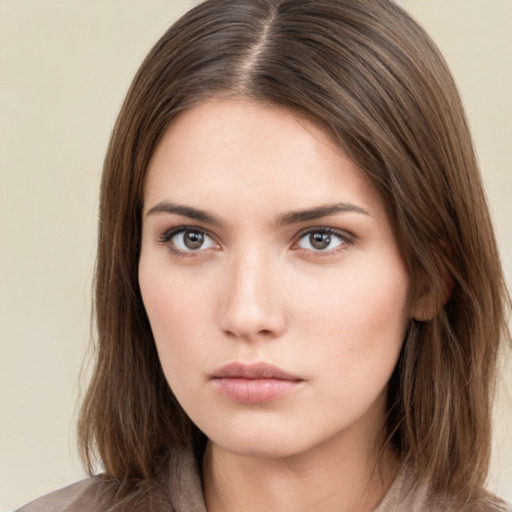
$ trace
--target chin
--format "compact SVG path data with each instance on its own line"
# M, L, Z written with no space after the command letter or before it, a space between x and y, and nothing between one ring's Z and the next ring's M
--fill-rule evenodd
M321 435L310 435L302 428L298 430L289 425L264 425L260 424L238 429L235 425L213 432L205 432L209 440L226 452L243 457L275 459L292 457L307 452L325 440Z
M254 458L277 459L290 457L302 452L300 448L296 446L292 446L282 442L282 439L275 439L272 441L265 439L254 440L245 438L240 440L232 439L224 443L211 440L225 451L240 457Z

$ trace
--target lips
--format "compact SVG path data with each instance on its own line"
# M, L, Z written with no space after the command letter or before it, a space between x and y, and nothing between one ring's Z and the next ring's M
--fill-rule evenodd
M276 366L264 362L249 364L235 362L222 367L213 373L211 381L215 388L224 396L236 402L248 404L264 403L276 400L298 389L304 381L301 377L291 374Z

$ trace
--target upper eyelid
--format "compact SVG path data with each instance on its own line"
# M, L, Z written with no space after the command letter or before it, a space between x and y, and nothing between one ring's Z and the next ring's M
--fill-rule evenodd
M301 229L294 235L295 237L312 232L319 231L326 231L342 235L346 234L348 236L355 236L347 230L324 225L316 225ZM189 225L180 225L169 228L163 230L163 235L173 233L173 234L189 230L194 231L194 230L206 233L210 236L217 236L212 234L210 230L201 226L191 224Z
M168 240L174 236L180 233L187 231L195 231L203 233L213 239L216 237L210 233L210 231L201 227L193 225L185 225L183 226L178 226L166 229L162 232L159 238L162 241Z
M300 231L294 238L299 239L308 234L316 232L321 232L333 234L339 236L342 240L352 241L355 239L355 235L348 231L342 229L325 226L318 226L316 227L306 228Z

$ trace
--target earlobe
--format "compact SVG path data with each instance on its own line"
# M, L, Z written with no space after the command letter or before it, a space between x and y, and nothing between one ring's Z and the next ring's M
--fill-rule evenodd
M411 312L411 316L414 320L424 322L432 320L440 311L449 299L452 293L454 285L454 281L445 264L441 262L440 267L441 289L438 289L433 283L414 300Z
M437 314L444 304L435 304L433 297L431 293L423 293L415 302L412 309L411 314L412 319L416 321L422 322L426 322L432 320Z

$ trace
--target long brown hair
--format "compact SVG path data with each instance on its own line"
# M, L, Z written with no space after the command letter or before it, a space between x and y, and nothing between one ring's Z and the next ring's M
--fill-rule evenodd
M492 394L500 345L506 331L505 309L508 302L495 241L471 139L459 94L447 66L431 39L400 7L386 0L208 0L193 8L163 35L142 64L130 88L116 124L105 161L101 190L99 240L95 286L95 311L97 323L97 365L80 415L79 434L84 458L90 470L97 455L108 474L121 481L152 477L171 446L192 442L198 447L202 438L172 395L162 372L139 289L138 273L144 181L148 162L165 129L180 112L221 91L301 111L320 121L336 138L340 146L367 176L386 206L412 282L411 297L429 297L434 318L413 323L390 383L385 443L411 464L418 481L468 502L481 493L487 475L490 447Z

